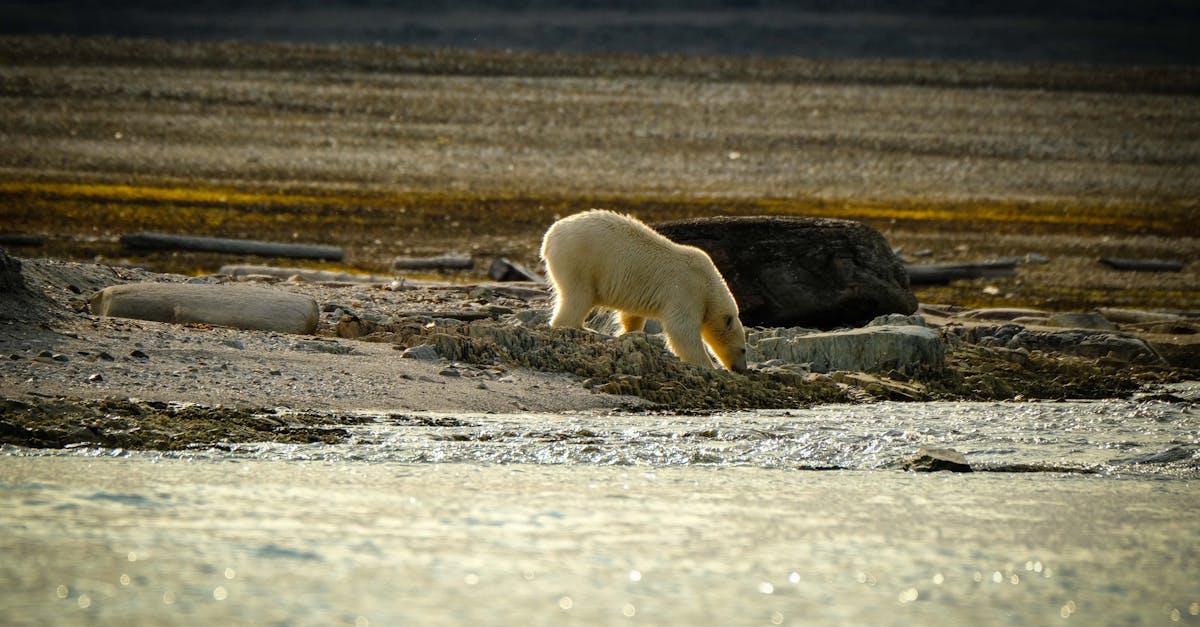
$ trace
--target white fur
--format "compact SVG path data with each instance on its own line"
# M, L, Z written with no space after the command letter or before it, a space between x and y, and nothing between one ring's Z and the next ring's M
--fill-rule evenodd
M712 366L705 343L728 370L745 370L745 334L738 317L737 305L724 280L707 254L698 248L677 244L634 218L603 210L591 210L559 220L546 231L541 251L557 296L551 326L556 327L580 327L595 306L620 311L623 332L641 331L647 318L661 320L671 350L685 362Z

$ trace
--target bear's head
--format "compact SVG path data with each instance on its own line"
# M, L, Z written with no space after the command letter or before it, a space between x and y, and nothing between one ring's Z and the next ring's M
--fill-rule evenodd
M736 304L730 303L731 306L720 308L716 311L711 311L702 326L702 335L705 342L725 368L733 372L742 373L746 372L746 337L744 329L739 319Z

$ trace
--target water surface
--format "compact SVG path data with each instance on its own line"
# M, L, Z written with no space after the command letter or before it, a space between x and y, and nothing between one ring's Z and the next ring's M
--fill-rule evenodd
M698 417L652 416L383 415L344 445L247 445L169 455L92 449L53 453L5 447L0 462L0 601L11 624L636 624L1116 624L1200 624L1200 492L1196 488L1200 414L1186 402L884 404ZM1060 468L1063 472L908 473L896 464L922 446L953 446L977 468Z

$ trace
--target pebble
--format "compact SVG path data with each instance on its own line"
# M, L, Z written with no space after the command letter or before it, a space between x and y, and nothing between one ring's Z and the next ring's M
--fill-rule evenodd
M148 359L149 357L147 354L140 350L134 349L136 350L131 351L129 355L134 358L141 359Z
M99 383L105 381L102 375L98 373L93 373L95 374L90 375L87 380L92 383Z

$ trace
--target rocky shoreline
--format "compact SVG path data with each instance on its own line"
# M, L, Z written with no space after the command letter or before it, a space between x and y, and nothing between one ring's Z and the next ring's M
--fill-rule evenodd
M923 306L915 316L886 316L863 328L829 331L759 328L750 330L751 373L739 375L685 365L667 351L660 335L645 332L615 338L603 317L591 323L600 330L553 330L546 325L549 290L534 283L447 284L400 281L385 283L314 282L258 276L236 278L220 275L191 278L95 264L5 258L20 265L21 288L9 289L0 310L0 376L4 383L0 440L11 445L56 447L89 445L158 450L229 445L240 441L333 442L348 437L343 427L398 412L497 413L651 412L702 413L846 402L954 400L1023 401L1124 398L1137 394L1178 401L1159 386L1200 379L1196 361L1200 320L1178 316L1150 330L1134 322L1089 329L1057 326L1077 318L1037 319L1032 312ZM190 283L217 285L255 283L266 289L314 298L321 312L315 335L299 335L198 324L173 324L93 315L86 302L92 293L110 285ZM1096 325L1099 314L1083 317Z

